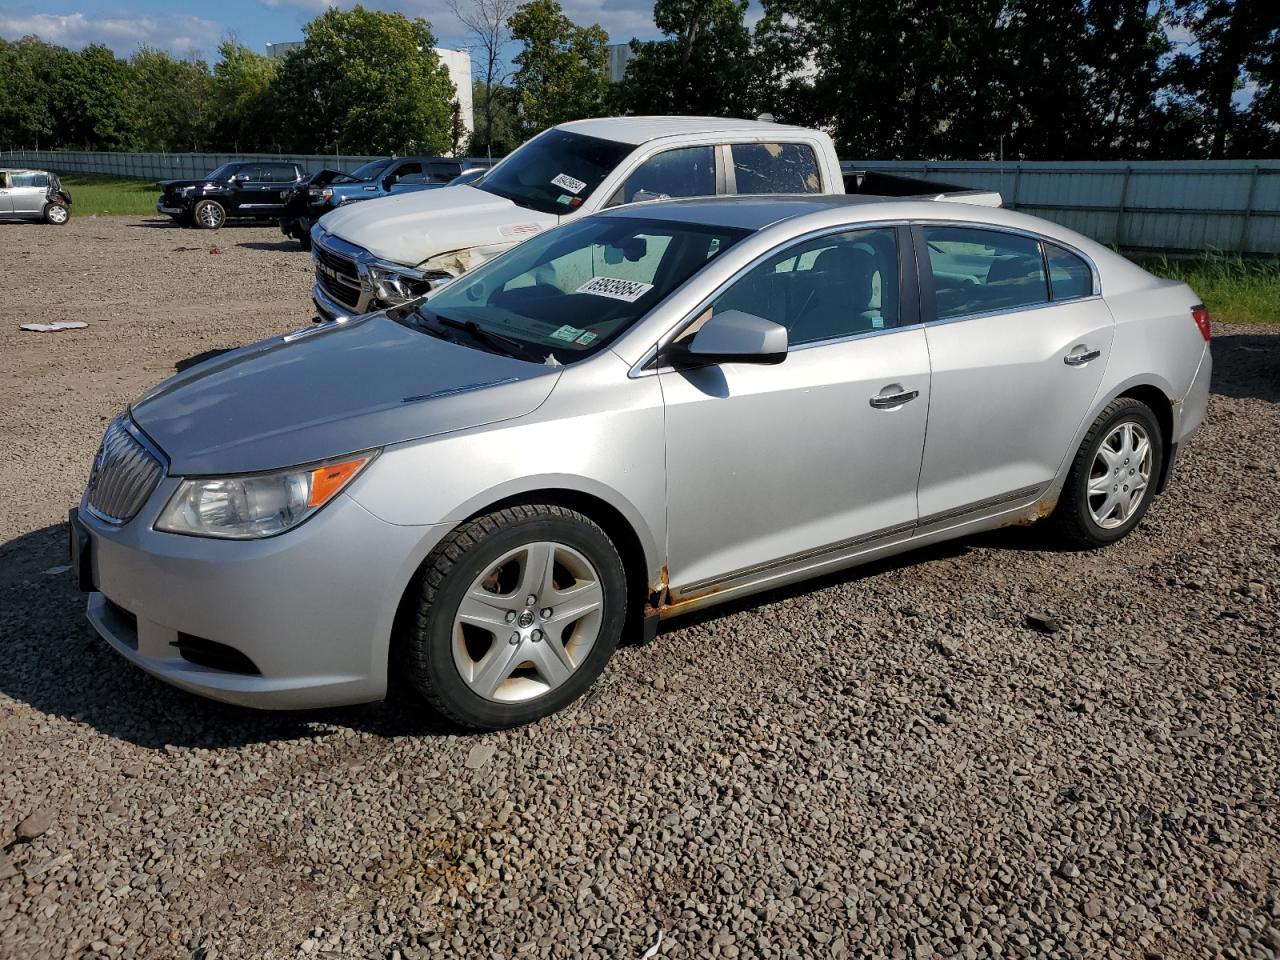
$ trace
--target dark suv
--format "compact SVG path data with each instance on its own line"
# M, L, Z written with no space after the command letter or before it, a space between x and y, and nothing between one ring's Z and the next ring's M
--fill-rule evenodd
M201 179L160 181L162 195L156 205L157 211L168 215L184 225L193 225L205 229L218 229L232 218L255 218L277 220L283 211L288 197L295 187L305 180L306 175L297 164L289 162L244 161L226 163Z

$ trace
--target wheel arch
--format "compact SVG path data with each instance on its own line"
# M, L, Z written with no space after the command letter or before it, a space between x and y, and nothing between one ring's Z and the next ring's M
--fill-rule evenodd
M624 638L639 638L642 627L645 606L653 591L665 588L665 582L651 583L653 565L656 559L655 544L622 509L602 496L580 489L561 486L539 486L487 500L480 506L471 505L469 513L457 520L441 526L431 548L427 550L402 588L394 617L388 654L393 662L413 612L416 587L438 544L454 530L480 516L517 505L548 504L575 510L598 524L617 547L627 580L628 610ZM665 580L665 566L661 566L659 581Z

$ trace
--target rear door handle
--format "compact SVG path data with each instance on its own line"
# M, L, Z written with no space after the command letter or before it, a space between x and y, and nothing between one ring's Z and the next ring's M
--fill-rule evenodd
M893 409L899 407L919 396L919 390L902 390L901 386L896 384L886 388L886 391L893 390L897 392L883 392L869 399L870 406L877 409Z
M1075 349L1064 358L1064 363L1073 366L1081 366L1099 358L1101 354L1101 350L1090 350L1086 347Z

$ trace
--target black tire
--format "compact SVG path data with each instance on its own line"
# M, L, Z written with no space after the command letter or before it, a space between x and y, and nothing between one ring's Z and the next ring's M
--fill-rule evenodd
M425 563L398 659L410 686L443 716L465 727L478 730L496 730L522 725L559 711L584 694L601 673L619 641L626 618L627 594L624 568L616 547L597 524L578 512L555 504L518 505L478 517L455 530L434 550ZM557 687L531 700L504 703L484 698L467 685L453 659L453 625L456 611L470 585L488 566L519 545L549 540L562 543L585 555L598 573L604 604L599 634L584 661Z
M304 251L310 251L312 248L312 243L310 233L303 233L298 239L300 243L301 247Z
M225 208L215 200L205 199L198 202L193 209L192 213L194 224L197 228L215 230L225 225L227 217Z
M1155 489L1162 470L1164 457L1164 439L1157 418L1148 406L1133 398L1123 397L1115 399L1101 412L1087 433L1074 459L1058 503L1052 516L1052 524L1060 538L1068 544L1076 547L1093 548L1115 543L1130 533L1142 520L1155 497ZM1117 527L1105 528L1096 521L1090 508L1088 490L1095 459L1103 442L1124 422L1133 422L1142 426L1149 439L1151 451L1150 478L1141 500L1127 519Z
M64 225L70 219L70 210L67 204L57 201L46 204L43 214L43 219L45 223L52 225L59 226Z

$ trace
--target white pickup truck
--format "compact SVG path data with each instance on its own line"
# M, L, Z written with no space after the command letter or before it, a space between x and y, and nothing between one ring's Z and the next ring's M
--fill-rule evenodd
M551 128L528 141L475 182L342 206L323 216L312 229L312 253L316 276L312 295L321 320L335 320L408 302L533 235L569 221L620 204L681 197L744 194L865 194L936 197L999 206L1000 195L868 172L843 174L830 136L815 130L767 122L697 117L622 117L576 121Z

